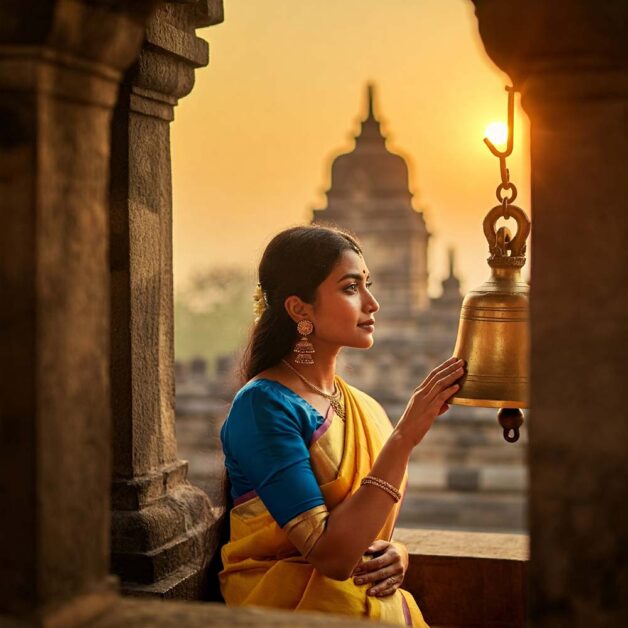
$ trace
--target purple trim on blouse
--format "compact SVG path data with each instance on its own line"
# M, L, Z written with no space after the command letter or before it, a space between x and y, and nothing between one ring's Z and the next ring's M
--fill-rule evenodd
M324 422L316 429L312 435L311 439L309 443L309 448L320 438L321 438L330 426L333 418L332 406L330 405L326 414Z
M406 626L411 627L413 626L412 618L408 604L403 593L400 593L402 600L402 607Z
M257 497L257 493L255 489L253 489L241 495L234 500L234 506L238 506L245 502Z

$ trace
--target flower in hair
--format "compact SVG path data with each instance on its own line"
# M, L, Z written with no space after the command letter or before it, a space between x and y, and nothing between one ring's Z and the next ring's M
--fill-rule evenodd
M258 283L253 297L254 301L254 305L255 323L257 324L268 307L268 303L265 291L262 288L261 284Z

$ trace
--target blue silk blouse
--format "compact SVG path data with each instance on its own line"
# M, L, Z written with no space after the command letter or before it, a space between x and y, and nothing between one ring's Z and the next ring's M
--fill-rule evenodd
M282 527L299 514L325 503L310 463L309 445L315 431L325 421L319 412L298 394L277 381L261 378L248 383L236 393L226 420L221 429L220 435L225 456L225 463L231 484L231 496L235 500L257 494L275 520Z

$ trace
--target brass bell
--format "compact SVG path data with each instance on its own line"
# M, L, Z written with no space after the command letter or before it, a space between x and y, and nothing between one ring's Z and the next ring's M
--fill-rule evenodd
M489 245L490 255L487 261L491 269L491 276L484 284L466 295L462 305L457 339L453 355L466 361L466 370L457 393L450 399L450 403L459 405L501 408L498 417L506 441L515 442L519 437L519 428L523 422L523 414L519 408L528 408L529 324L529 287L521 276L521 269L525 263L526 241L530 231L530 222L523 209L505 202L489 211L482 226ZM511 216L517 221L517 231L514 238L507 227L495 228L499 217L507 218Z

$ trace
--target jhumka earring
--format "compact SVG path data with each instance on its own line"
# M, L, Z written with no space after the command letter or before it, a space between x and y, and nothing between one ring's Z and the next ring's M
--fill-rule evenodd
M294 362L298 364L310 365L315 364L312 355L315 351L314 347L307 338L313 331L314 327L312 322L306 319L303 319L297 325L297 331L302 336L295 346L293 351L298 354Z

